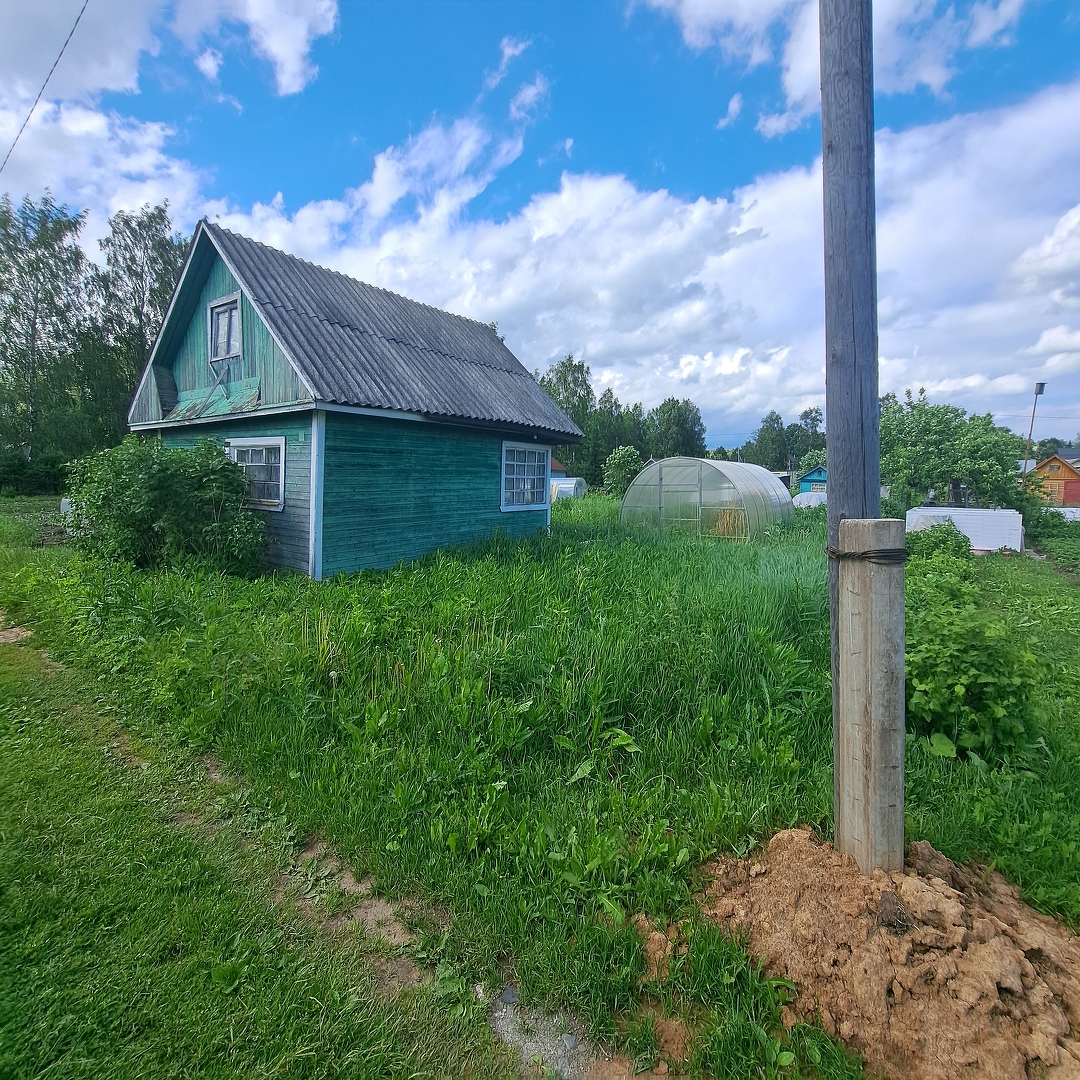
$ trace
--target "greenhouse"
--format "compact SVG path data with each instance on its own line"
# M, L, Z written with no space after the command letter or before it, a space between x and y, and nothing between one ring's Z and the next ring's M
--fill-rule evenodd
M694 534L735 538L757 538L778 521L791 519L795 513L792 500L785 485L768 470L753 464L697 458L675 457L649 463L632 482L621 504L619 523L657 528L674 528Z

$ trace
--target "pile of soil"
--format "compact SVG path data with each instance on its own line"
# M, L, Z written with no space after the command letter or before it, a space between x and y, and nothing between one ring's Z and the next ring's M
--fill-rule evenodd
M863 877L854 861L802 829L777 833L760 859L722 861L705 867L707 886L701 905L707 916L749 935L751 953L765 957L768 973L792 980L799 996L785 1011L785 1024L819 1018L825 1029L865 1055L868 1074L907 1080L1032 1080L1036 1077L1080 1080L1080 940L1051 919L1032 911L1000 875L955 865L924 841L908 846L906 872Z

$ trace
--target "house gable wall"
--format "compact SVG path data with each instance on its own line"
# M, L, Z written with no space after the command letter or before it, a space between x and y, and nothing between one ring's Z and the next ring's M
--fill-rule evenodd
M190 295L179 296L169 317L181 325L169 327L154 358L153 369L143 381L130 418L134 425L168 420L175 406L174 419L194 419L207 415L237 413L310 401L311 397L294 368L246 296L242 294L240 285L206 237L199 242L212 248L193 263L182 289ZM214 300L232 295L241 292L241 357L229 363L223 389L212 390L221 369L212 370L209 363L208 308Z
M1055 505L1076 505L1080 500L1080 471L1072 464L1059 456L1054 455L1040 463L1035 472L1043 479L1043 492L1048 502ZM1052 472L1050 466L1057 466Z
M311 413L307 411L276 416L229 419L221 422L164 429L161 435L164 444L171 447L191 447L198 438L208 438L222 446L227 439L282 436L286 439L284 505L280 511L257 511L265 521L267 542L265 559L267 566L292 568L307 572L309 564L310 459L312 426Z
M486 539L498 531L511 536L529 535L547 526L549 509L508 512L500 511L502 435L465 428L328 412L326 416L322 507L322 576L368 568L386 568L437 549L466 545Z

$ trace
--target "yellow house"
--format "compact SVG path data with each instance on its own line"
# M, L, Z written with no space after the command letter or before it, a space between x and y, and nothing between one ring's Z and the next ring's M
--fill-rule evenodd
M1080 472L1074 464L1067 461L1058 454L1054 454L1038 464L1034 473L1042 478L1044 492L1048 502L1061 506L1080 506Z

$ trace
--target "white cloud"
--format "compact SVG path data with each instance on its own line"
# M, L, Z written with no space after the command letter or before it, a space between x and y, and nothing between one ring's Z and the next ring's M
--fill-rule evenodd
M97 255L95 239L106 232L106 218L120 209L135 210L145 202L158 203L169 198L174 218L185 227L195 221L206 202L201 189L208 179L189 164L170 155L166 149L175 132L166 124L138 121L78 103L43 103L35 112L4 172L4 188L17 198L25 192L39 193L48 186L58 201L90 211L84 237L88 254ZM0 107L0 142L7 144L14 136L22 117L13 110Z
M1023 252L1014 267L1014 275L1025 292L1033 293L1047 292L1052 302L1062 310L1080 308L1080 203L1062 217L1049 235Z
M209 47L195 58L195 65L202 74L210 81L216 81L223 62L222 54L217 50Z
M511 101L509 113L511 119L519 121L532 119L539 108L546 99L549 93L549 82L541 73L537 73L533 81L522 85Z
M760 177L732 199L685 201L665 191L644 191L621 177L564 173L557 191L535 195L522 210L498 221L470 219L463 211L498 171L498 141L474 120L432 129L380 156L370 181L341 200L311 205L290 216L281 202L226 217L232 227L418 299L499 324L512 348L531 369L573 351L591 364L599 387L612 384L621 398L652 404L673 393L701 403L715 433L748 429L770 407L789 417L824 398L820 163ZM1005 421L1024 412L1032 379L1046 378L1058 412L1080 411L1080 387L1066 375L1080 368L1069 312L1080 307L1080 94L1079 83L1046 91L1019 105L898 133L879 132L879 280L883 391L922 386L967 408L997 411Z
M489 73L485 79L485 87L490 90L495 88L506 76L510 63L530 46L531 40L519 40L506 36L500 41L500 63L494 72Z
M978 2L972 5L967 45L974 47L990 43L1005 43L1008 39L1008 33L1015 25L1027 0L986 0L986 2Z
M110 4L90 2L49 84L48 94L56 99L80 99L103 90L126 91L136 90L140 53L156 53L159 46L155 34L163 8L163 0L110 0ZM69 0L5 0L0 6L0 101L32 103L79 12L81 1Z
M1021 354L1035 355L1064 352L1080 352L1080 330L1073 330L1065 325L1059 325L1047 329L1042 332L1037 343L1031 347L1021 350Z
M729 126L736 121L742 111L743 99L742 93L737 93L733 95L729 101L725 116L718 120L716 126L717 130L721 130Z
M647 5L670 14L681 26L685 42L697 49L718 46L729 59L742 61L751 67L776 60L778 48L785 108L778 113L761 115L757 127L768 138L793 130L819 109L818 0L642 0ZM954 59L959 50L1003 43L1021 15L1025 0L989 0L946 7L938 0L878 0L874 7L875 86L881 93L908 93L921 85L940 95L955 72Z
M274 68L277 92L286 95L299 92L317 75L318 69L310 60L310 48L317 37L331 33L337 25L338 11L337 0L178 0L171 23L172 31L194 51L205 36L216 34L224 23L236 22L246 25L254 51L269 61Z
M483 320L497 319L512 349L532 369L573 351L591 364L599 387L612 384L622 399L653 404L673 393L699 401L715 433L747 430L771 407L788 417L824 399L820 163L760 177L729 199L684 199L663 190L644 190L622 176L564 173L556 189L537 194L522 208L494 221L469 213L477 197L522 149L524 124L502 136L474 116L434 125L377 155L371 175L354 190L291 210L282 197L247 208L209 202L203 194L207 179L171 152L168 126L131 121L87 104L43 104L3 177L16 193L51 186L58 197L93 211L86 235L91 248L108 213L169 197L182 228L208 212L238 231L396 291ZM1076 327L1080 322L1080 89L1079 82L1049 89L1018 105L900 132L881 131L878 138L879 270L882 390L923 386L966 407L1024 414L1033 379L1046 379L1054 413L1080 412ZM12 137L22 115L0 104L0 140Z
M313 40L334 30L337 20L337 0L111 0L90 3L48 86L48 96L56 101L88 101L103 91L137 91L141 54L158 54L161 34L167 25L198 58L202 73L221 52L207 45L206 38L216 36L225 23L245 25L253 50L273 65L277 92L284 95L299 91L318 73L309 56ZM0 6L0 103L30 105L82 6L72 0L6 0Z

